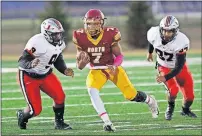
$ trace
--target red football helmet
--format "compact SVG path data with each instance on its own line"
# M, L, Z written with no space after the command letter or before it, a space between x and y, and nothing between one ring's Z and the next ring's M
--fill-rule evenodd
M84 27L87 33L88 33L92 36L95 36L99 34L102 30L103 29L104 21L107 18L105 18L103 13L99 10L97 9L91 9L85 14L84 21Z

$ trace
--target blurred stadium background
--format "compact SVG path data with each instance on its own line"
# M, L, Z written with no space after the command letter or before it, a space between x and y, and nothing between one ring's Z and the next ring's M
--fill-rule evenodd
M5 2L5 0L2 4L2 51L3 55L19 55L24 47L28 39L34 34L40 31L39 27L40 23L38 19L38 14L44 11L46 6L48 2L37 1L33 2L16 2ZM73 29L78 29L79 27L83 27L82 18L89 8L97 8L102 10L107 18L107 25L111 25L119 28L123 36L122 40L124 51L130 50L127 45L126 22L128 18L128 14L130 2L122 1L107 2L105 1L83 1L77 2L70 1L66 2L63 2L63 7L66 14L70 17L69 21L71 26L70 35ZM158 25L161 18L165 15L171 14L179 18L180 23L180 27L182 31L186 33L191 40L192 49L196 49L201 48L201 4L202 2L198 1L193 2L173 1L148 1L147 3L151 9L156 20L154 24ZM67 52L76 51L70 40L70 42L68 45Z
M195 119L182 117L180 113L182 96L179 92L176 102L176 109L174 115L173 120L169 122L164 119L164 114L167 104L165 97L165 89L163 85L156 83L155 78L157 72L154 68L154 63L146 62L145 57L147 49L131 49L128 45L126 28L127 24L130 2L120 1L112 2L96 1L86 2L82 1L78 2L72 2L63 2L63 7L69 17L69 21L71 25L69 32L71 34L73 29L77 29L83 27L82 18L87 11L91 8L98 8L103 11L107 18L107 25L118 27L122 34L122 39L121 43L124 50L125 59L124 57L125 68L130 79L134 85L139 90L144 90L148 93L155 96L158 101L160 110L160 114L158 119L152 119L150 113L146 104L135 104L125 100L121 93L113 84L109 82L105 85L100 94L106 106L108 112L118 132L111 134L124 135L201 135L202 126L201 121L201 69L201 6L202 2L164 1L148 1L146 2L151 9L155 19L154 24L158 25L160 20L164 15L171 14L177 17L180 22L181 31L187 34L191 41L191 51L189 52L187 61L194 78L195 100L192 109L199 117ZM1 89L1 135L8 135L72 135L107 135L102 129L102 122L91 105L90 99L85 86L85 80L88 72L88 68L81 71L75 68L75 48L70 40L65 54L65 61L69 67L73 67L75 74L75 78L66 77L55 70L54 71L61 81L62 85L67 97L66 102L65 121L70 123L75 130L70 131L56 131L53 129L54 117L52 110L52 100L46 94L42 93L43 110L40 116L31 119L28 125L28 130L22 131L17 127L16 110L21 109L27 105L20 88L16 80L16 74L18 65L17 61L28 39L36 33L40 32L39 25L41 23L38 18L38 14L44 11L48 2L33 2L29 1L23 2L12 1L7 2L3 1L1 13L2 17L2 50Z

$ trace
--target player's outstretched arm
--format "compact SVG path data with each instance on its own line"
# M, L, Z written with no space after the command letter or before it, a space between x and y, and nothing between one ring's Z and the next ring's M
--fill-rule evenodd
M25 69L30 69L38 65L39 61L39 59L36 59L29 51L25 50L24 50L21 57L19 58L18 62L20 67L24 68Z
M176 60L175 67L169 74L165 75L165 77L166 81L176 76L182 69L185 63L186 59L186 53L182 54L176 54Z
M176 60L175 67L171 72L164 76L158 75L156 79L158 83L165 82L174 77L181 71L185 63L186 59L186 53L182 53L184 54L177 54L176 56Z
M63 56L64 55L60 54L54 63L55 68L61 73L67 76L72 76L73 78L74 74L74 71L72 69L68 68L67 67L63 58Z

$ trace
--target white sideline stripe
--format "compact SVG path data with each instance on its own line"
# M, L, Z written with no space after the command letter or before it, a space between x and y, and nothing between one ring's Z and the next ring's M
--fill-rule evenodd
M110 114L110 113L107 115L112 116L118 116L133 115L138 115L147 114L151 114L151 112L143 112L137 113L133 112L135 113L131 113L117 114ZM88 115L82 116L64 116L64 118L68 118L69 119L74 118L72 119L77 118L85 118L94 117L98 117L98 115L96 114L92 115ZM7 120L3 122L9 122L8 118L9 119L16 119L16 117L2 117L2 120ZM34 117L36 118L40 118L37 120L41 120L39 119L43 120L43 118L47 119L48 118L54 118L52 117ZM197 112L202 111L201 109L194 109L196 110L191 110ZM97 123L95 122L99 123L103 121L101 120L94 122L90 122L93 123ZM160 111L161 115L162 114L166 113L163 111L162 112ZM179 113L182 111L180 110L178 111L174 111ZM86 124L88 122L87 120ZM33 120L32 118L31 120ZM84 121L83 123L85 123Z
M100 96L112 96L110 95L114 96L121 95L123 94L120 92L116 92L114 93L100 93ZM7 98L2 98L2 101L17 100L24 100L24 97L14 97L10 98L11 97ZM78 94L74 95L67 95L66 97L70 98L79 97L89 97L89 95L87 94ZM149 94L156 93L164 93L165 95L166 92L162 90L158 91L144 91ZM46 95L47 96L41 96L42 99L49 99L50 97ZM202 90L200 89L194 89L194 92L198 92Z
M132 104L137 103L135 104L140 104L140 103L128 101L123 101L125 102L107 102L103 103L106 105L110 105L125 104ZM73 107L88 106L92 106L92 104L90 103L86 104L88 103L84 104L66 104L65 107ZM20 107L18 108L2 108L2 110L16 110L21 109L26 107ZM167 102L167 100L157 100L157 102L161 103L162 102ZM198 101L202 100L202 98L196 98L193 100ZM45 107L44 105L43 110L45 108L49 108L53 106L47 106ZM181 101L184 99L178 99L175 101Z
M145 67L152 66L156 65L154 63L148 62L145 60L127 60L123 62L122 65L124 67L140 67L144 66ZM187 61L188 65L192 65L196 64L200 65L201 63L201 59L200 57L197 57L193 58L187 58ZM4 73L17 72L18 69L16 68L2 68L2 71L0 72ZM71 68L76 68L76 63L67 63L66 65ZM89 64L85 67L88 68L89 68Z
M140 80L151 79L155 80L156 76L139 76L137 77L135 76L131 77L128 78L131 80ZM69 81L65 80L62 80L59 82L64 83L76 83L80 82L78 83L83 82L85 83L86 79L78 79L76 80L67 80ZM2 83L2 86L19 85L18 84L17 82L11 82L7 83ZM201 74L192 74L194 78L199 77L201 77ZM129 75L132 74L136 73L132 71L130 72L127 71L128 76Z
M74 90L84 90L88 89L84 86L75 86L71 87L63 87L63 90L67 91ZM153 82L155 83L147 82L145 83L133 84L135 87L140 86L159 86L162 85L157 83ZM15 92L19 92L22 90L17 89L19 90L4 90L6 89L2 90L2 93ZM102 88L115 88L117 87L113 84L111 85L106 85ZM195 84L198 83L202 83L202 80L195 80L194 82Z

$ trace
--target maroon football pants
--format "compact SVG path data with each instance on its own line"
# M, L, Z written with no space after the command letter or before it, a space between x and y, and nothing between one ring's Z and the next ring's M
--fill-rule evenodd
M183 95L184 100L187 101L193 101L194 99L194 92L193 79L191 74L186 64L187 63L185 63L181 71L177 76L173 78L168 80L165 84L167 90L168 90L170 97L176 97L178 93L178 92L180 89ZM169 73L171 70L170 68L162 67L164 66L159 66L158 69L161 74L161 75L165 75Z
M39 115L42 110L42 107L40 90L42 91L52 98L56 104L63 104L65 100L65 95L62 88L61 84L57 77L52 73L42 79L38 79L32 78L29 76L24 72L20 70L18 74L19 80L20 85L24 96L29 107L31 116L32 115L35 116Z

